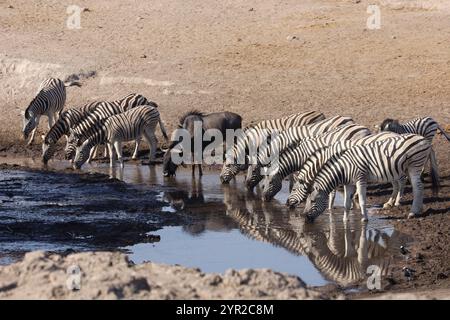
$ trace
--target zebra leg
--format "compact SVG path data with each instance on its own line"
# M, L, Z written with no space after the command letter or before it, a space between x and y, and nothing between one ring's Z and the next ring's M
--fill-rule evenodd
M53 114L49 114L48 117L48 129L50 130L54 123L54 116Z
M392 182L393 191L389 199L386 203L383 204L383 209L387 209L391 208L394 204L396 199L397 199L399 191L399 185L397 181L393 181L395 182Z
M117 154L118 160L120 164L121 167L125 166L124 165L122 153L122 145L120 141L115 141L113 144L116 152Z
M139 138L135 140L135 147L132 157L133 160L136 160L137 159L138 151L140 145L140 141L141 141Z
M394 205L397 207L401 205L400 201L401 201L402 198L404 193L404 189L406 182L406 177L404 177L397 181L399 189L396 200Z
M98 145L94 146L93 148L91 148L88 160L87 159L87 163L90 163L95 156L97 155Z
M352 199L355 192L355 186L353 185L345 185L344 188L344 215L343 219L344 221L348 221L349 219L348 215L351 209Z
M150 163L154 161L155 159L156 150L157 146L157 139L154 133L155 132L147 132L147 131L143 134L148 143L149 143L150 147L149 159Z
M408 218L411 218L419 215L422 213L423 205L423 183L421 180L420 176L420 172L411 172L410 175L410 179L413 190L413 205L412 203L411 213L409 213Z
M336 194L336 190L334 190L329 194L329 198L328 211L329 209L331 213L332 211L335 199Z
M368 218L366 204L366 195L367 189L366 182L361 180L356 183L356 186L358 195L361 212L362 217L361 220L364 221L368 221Z
M112 144L108 142L106 145L109 152L110 160L110 167L111 169L114 165L114 151L113 146Z

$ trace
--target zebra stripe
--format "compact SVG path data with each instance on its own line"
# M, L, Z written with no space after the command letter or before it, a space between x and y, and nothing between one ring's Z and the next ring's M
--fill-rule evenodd
M312 192L308 199L305 209L308 219L313 220L325 210L328 200L328 194L340 185L344 185L345 195L345 207L344 218L347 219L347 213L350 208L351 199L356 189L358 193L359 203L361 208L362 220L367 221L366 194L367 182L393 182L403 178L407 174L409 174L414 196L410 217L421 214L423 206L423 186L419 175L429 156L431 145L428 139L418 135L403 135L377 142L366 145L361 145L352 147L336 160L328 162L317 175Z
M362 138L370 134L370 130L363 126L353 124L336 128L330 132L326 132L316 137L312 137L303 141L297 145L290 146L281 153L278 159L272 166L270 174L267 178L263 192L263 199L266 201L270 201L281 189L283 179L290 174L301 169L303 165L311 155L319 149L327 146L337 141ZM260 169L258 173L260 181L263 177Z
M398 120L389 119L385 119L380 126L380 131L389 131L394 132L400 134L417 134L422 136L429 140L430 144L431 143L438 129L445 135L449 141L449 137L433 118L429 117L423 117L421 118L416 118L401 124Z
M307 112L294 114L284 117L275 119L265 120L255 124L246 128L260 129L285 130L288 128L293 127L300 126L312 123L325 119L324 114L316 111L311 111Z
M40 85L36 95L24 112L23 127L23 136L26 141L31 132L31 137L28 143L28 145L32 143L40 120L40 117L44 115L48 117L49 128L52 127L53 123L59 116L64 106L66 99L66 85L62 80L54 78L50 78L43 81ZM78 83L72 83L68 85L77 84L78 86Z
M150 146L150 161L154 160L157 144L157 140L155 134L155 129L159 122L163 136L167 136L157 108L152 105L144 105L136 107L124 112L100 121L95 127L95 131L83 143L77 150L74 165L75 168L79 169L89 157L89 151L97 145L107 143L110 156L110 165L113 165L114 154L113 147L118 155L118 159L123 167L122 149L121 142L136 140L137 147L140 146L138 142L142 136L146 139Z
M280 155L289 147L294 147L305 139L310 139L319 135L323 139L317 141L317 148L326 146L334 141L338 141L344 137L351 138L361 137L370 133L369 129L353 124L351 118L338 116L306 126L290 128L282 132L265 147L260 148L256 159L248 172L246 183L247 188L251 190L263 179L262 168L271 164L270 157ZM367 133L359 132L361 130Z
M71 131L65 151L65 159L72 159L75 155L77 146L80 146L87 138L95 133L100 122L110 117L124 112L138 106L150 104L155 107L158 107L156 103L149 101L143 96L139 94L132 93L119 100L109 102L107 101L102 102L90 113L74 128Z
M224 183L228 183L238 172L248 168L248 157L250 150L256 151L257 148L263 143L267 141L268 136L279 131L283 131L288 129L285 123L278 128L273 127L274 123L278 123L276 118L271 127L261 128L257 128L251 127L244 130L243 134L239 136L235 145L227 151L227 158L220 175L220 180ZM320 133L334 127L339 123L343 124L353 122L352 118L346 117L335 117L312 123L306 121L317 121L318 117L310 118L311 111L304 114L306 118L303 123L301 120L297 120L297 126L293 127L294 128L310 125L310 126L307 132L299 131L298 135L302 137ZM302 119L302 113L296 116L300 119Z
M77 108L73 108L62 112L59 118L55 123L50 129L48 133L43 137L43 143L42 147L43 151L42 158L44 163L46 163L50 160L54 153L56 144L59 139L64 135L68 137L71 128L73 128L83 120L86 115L94 110L96 106L100 105L100 102L92 102L85 105L78 109Z
M398 136L396 133L388 132L382 132L378 134L373 134L363 138L343 141L335 141L335 143L324 148L318 150L308 158L299 172L294 177L294 186L287 200L287 204L291 207L294 207L305 201L309 193L309 190L313 183L318 173L325 164L332 159L339 156L352 147L358 145L366 145L376 141L382 141L386 139ZM397 199L398 204L401 199ZM330 202L330 209L332 205Z

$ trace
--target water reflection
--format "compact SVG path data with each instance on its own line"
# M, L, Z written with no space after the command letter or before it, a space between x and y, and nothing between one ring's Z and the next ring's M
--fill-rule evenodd
M227 190L224 194L225 203L227 208L227 215L236 221L241 232L251 238L285 248L294 254L307 256L317 269L328 279L345 286L357 283L368 278L366 273L368 266L374 265L379 267L382 275L387 275L389 271L389 266L403 240L401 235L396 230L382 230L375 228L368 229L368 225L356 219L350 223L343 222L339 214L330 214L318 224L307 224L303 217L276 210L267 203L261 202L259 197L251 194L235 196L234 192Z

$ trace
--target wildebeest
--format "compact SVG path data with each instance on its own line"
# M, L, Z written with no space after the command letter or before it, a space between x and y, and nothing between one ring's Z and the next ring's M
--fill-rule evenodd
M186 130L189 132L191 139L191 152L193 155L194 149L194 136L200 136L198 132L195 132L195 122L201 122L201 138L205 132L210 129L216 129L220 131L225 138L227 128L235 130L242 128L242 117L236 113L230 112L220 112L205 114L196 110L191 110L185 114L180 118L178 127ZM175 151L174 147L178 145L181 141L172 141L164 156L163 163L163 172L164 176L174 176L178 165L172 161L172 152L182 152L185 150L179 150ZM212 142L206 141L202 141L202 152L206 147L206 146ZM202 169L201 164L198 164L199 175L202 176ZM192 166L192 175L195 175L195 163Z

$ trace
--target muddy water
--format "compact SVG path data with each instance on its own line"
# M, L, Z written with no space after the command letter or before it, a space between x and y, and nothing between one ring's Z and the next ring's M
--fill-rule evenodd
M331 282L349 286L367 278L366 271L368 266L376 265L382 273L387 273L391 260L399 257L398 248L408 240L391 227L388 221L372 216L367 224L361 225L359 214L351 215L351 220L345 224L342 220L342 209L337 207L332 214L324 214L313 224L306 224L299 211L290 211L283 205L287 197L287 184L271 203L262 203L258 189L255 193L248 193L243 187L243 176L239 177L229 185L220 185L217 170L205 170L202 179L192 179L189 169L178 170L176 178L163 178L160 166L144 166L131 162L126 164L125 169L110 171L107 164L98 163L86 166L82 171L108 174L127 182L125 186L118 182L111 184L89 178L89 183L77 180L77 175L69 174L15 171L1 172L3 193L8 190L10 199L2 198L2 209L0 215L0 226L8 223L9 219L18 219L30 223L22 227L25 236L17 236L19 228L13 224L0 233L0 263L10 263L19 257L21 252L39 249L55 251L74 250L122 250L128 253L132 261L139 263L148 261L197 267L206 272L222 272L231 268L266 268L297 275L310 285L321 285ZM18 178L27 180L27 190L39 190L31 194L19 196L10 194L22 190L17 186L11 186ZM5 158L0 161L35 167L42 166L38 161ZM54 161L48 166L58 169L68 168L68 163L64 161ZM44 192L51 193L51 199L44 197L39 202L34 199ZM39 232L31 231L41 227L44 235ZM73 215L74 205L78 214ZM338 198L338 206L343 200ZM65 233L59 232L62 226Z

